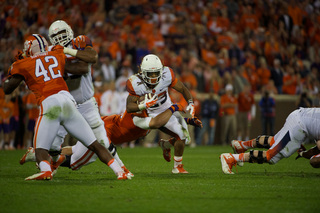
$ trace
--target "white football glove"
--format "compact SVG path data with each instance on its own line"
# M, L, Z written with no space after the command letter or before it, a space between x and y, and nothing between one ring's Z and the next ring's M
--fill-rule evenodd
M145 94L145 99L142 103L141 102L138 106L141 111L150 107L156 104L157 100L158 100L158 96L156 95L152 96L152 95L150 92L149 94Z
M195 109L194 104L192 100L187 101L189 102L189 104L186 109L188 112L189 110L189 112L193 119L195 115Z

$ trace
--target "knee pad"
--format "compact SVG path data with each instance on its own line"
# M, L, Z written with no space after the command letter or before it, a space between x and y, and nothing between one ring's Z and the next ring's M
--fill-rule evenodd
M114 156L115 156L117 150L116 145L115 147L113 143L111 143L108 149L110 153Z
M261 135L256 138L256 142L257 148L264 148L269 149L270 147L269 142L268 144L268 140L270 136L265 135ZM259 140L261 136L264 136L264 141L262 146L259 142Z
M253 153L254 153L254 150L251 150L250 153L249 163L252 163L257 162L259 164L264 164L262 163L267 162L267 158L264 158L263 155L263 151L258 151L258 155L256 158Z

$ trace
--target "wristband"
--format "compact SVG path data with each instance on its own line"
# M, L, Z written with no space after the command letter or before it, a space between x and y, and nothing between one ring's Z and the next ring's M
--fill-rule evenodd
M64 47L63 53L64 52L66 54L76 57L78 50Z
M143 110L146 109L146 107L144 103L140 104L139 103L138 107L141 112Z

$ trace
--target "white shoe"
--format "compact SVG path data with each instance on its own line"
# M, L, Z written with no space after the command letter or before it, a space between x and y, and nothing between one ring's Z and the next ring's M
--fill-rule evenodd
M177 174L181 173L185 174L189 173L183 168L183 164L182 164L178 165L178 166L173 168L172 171L173 174Z
M35 149L33 147L29 147L27 151L20 160L20 164L22 165L26 162L28 162L33 161L33 163L36 159L35 158Z
M129 179L130 181L131 177L131 176L126 174L125 172L120 172L119 174L118 172L117 179L120 180L124 180Z
M52 172L50 171L44 171L33 175L26 178L24 179L27 180L51 180L52 178Z
M234 152L234 154L238 154L243 153L247 150L241 145L241 141L237 140L232 140L231 143L232 148ZM238 166L242 167L244 164L244 162L241 162L239 161L237 162Z
M223 173L228 174L234 174L234 172L232 172L232 167L236 165L237 162L236 161L233 156L229 153L225 153L220 155L221 164Z

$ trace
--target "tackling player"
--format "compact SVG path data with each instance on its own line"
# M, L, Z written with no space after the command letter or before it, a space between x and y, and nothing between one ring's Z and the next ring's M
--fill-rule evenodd
M260 136L249 141L232 141L232 146L236 154L226 153L220 155L220 158L222 166L222 171L226 174L234 174L232 171L232 167L239 163L245 162L262 164L263 163L276 164L280 159L287 158L297 151L301 145L311 140L316 140L318 147L320 138L320 108L301 108L294 111L288 116L284 125L282 128L274 137L270 136ZM246 150L253 147L262 148L268 148L268 151L252 150L248 153L245 153Z
M97 141L90 127L86 121L76 108L76 102L69 92L68 88L63 78L65 72L66 56L64 47L60 46L55 46L48 53L48 44L46 40L42 35L34 34L24 42L24 53L26 58L14 62L9 70L9 76L4 82L3 87L5 94L10 94L16 89L23 80L28 87L36 96L40 112L36 123L34 140L35 156L41 172L26 178L25 180L52 180L52 169L49 160L49 151L61 125L63 125L68 132L76 137L92 151L98 155L100 160L110 167L120 179L126 179L128 178L119 165L114 159L108 150ZM80 70L71 70L68 72L78 75L85 74ZM81 55L80 51L72 55L76 56L78 53Z
M139 73L131 76L127 81L127 90L129 94L127 98L127 104L126 108L128 113L138 112L146 109L150 117L155 117L173 104L168 93L169 87L174 89L181 93L189 104L187 109L194 118L195 109L192 96L190 92L181 81L177 79L172 69L163 65L159 57L153 54L149 54L144 57L141 63ZM180 114L181 113L174 113L169 120L160 130L170 135L176 139L170 143L170 141L162 140L159 143L163 151L164 156L167 161L170 161L170 148L174 145L174 166L171 173L189 173L183 168L182 159L185 144L190 144L190 138L186 122ZM143 96L151 92L154 96L144 104L137 103L140 96Z
M116 115L106 116L102 117L107 134L111 142L110 147L113 149L109 149L113 155L116 151L116 148L113 144L119 145L130 141L135 140L148 134L149 129L157 129L166 124L172 115L176 111L183 111L181 104L174 104L168 109L162 113L153 118L147 116L146 110L144 110L140 113L129 113L125 112L120 115L114 114ZM68 167L74 170L80 169L83 166L88 164L90 156L87 155L88 149L79 142L78 142L73 146L67 146L62 148L62 154L66 154L67 160L60 165L62 166ZM31 161L35 161L34 156L33 148L31 147L21 159L20 164ZM201 121L197 118L185 118L186 122L191 125L202 127ZM124 171L132 176L134 175L128 170Z

